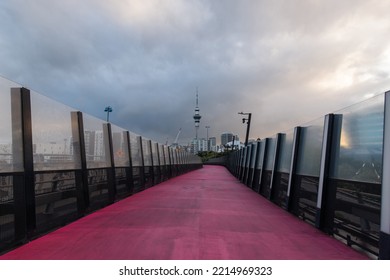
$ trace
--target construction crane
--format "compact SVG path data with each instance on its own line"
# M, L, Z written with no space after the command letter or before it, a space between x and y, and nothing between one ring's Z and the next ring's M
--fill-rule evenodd
M171 146L174 147L178 147L178 141L181 131L181 127L178 132L174 141Z

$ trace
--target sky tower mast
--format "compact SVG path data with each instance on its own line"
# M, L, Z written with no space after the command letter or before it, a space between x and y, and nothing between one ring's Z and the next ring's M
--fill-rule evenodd
M196 98L196 102L195 113L193 117L195 122L195 126L196 136L195 138L197 141L198 137L198 133L199 125L201 117L200 113L199 115L198 98L198 91L197 89Z

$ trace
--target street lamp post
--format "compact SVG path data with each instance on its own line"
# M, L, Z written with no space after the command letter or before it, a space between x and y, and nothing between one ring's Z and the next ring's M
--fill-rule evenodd
M207 126L205 127L207 131L207 135L206 139L207 143L207 151L209 151L209 141L208 130L210 127L211 126Z
M107 106L104 111L107 112L107 122L109 122L109 113L113 111L111 106Z
M245 142L245 146L249 145L248 144L249 135L250 129L251 117L251 113L247 113L239 112L238 114L242 115L246 115L249 117L247 118L243 118L242 121L244 124L246 120L247 125L246 138Z

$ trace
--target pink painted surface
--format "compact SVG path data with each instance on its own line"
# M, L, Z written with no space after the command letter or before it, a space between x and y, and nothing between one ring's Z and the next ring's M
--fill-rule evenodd
M214 166L205 166L204 168L169 180L87 216L69 225L57 230L3 255L0 259L42 259L47 260L112 259L116 260L121 259L188 259L192 260L203 259L266 259L270 260L351 259L369 259L365 255L354 250L295 217L238 182L224 167Z

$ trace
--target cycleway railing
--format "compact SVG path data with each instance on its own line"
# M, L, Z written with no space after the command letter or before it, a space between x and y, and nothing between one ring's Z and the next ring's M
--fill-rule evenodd
M200 158L184 151L157 143L119 127L73 109L5 79L0 78L0 230L0 253L14 246L25 242L53 229L75 220L91 212L180 174L202 167Z
M381 259L390 259L390 91L370 99L290 130L250 144L246 147L230 154L227 165L230 171L246 185L281 207L327 233L343 240L349 245L361 249Z

